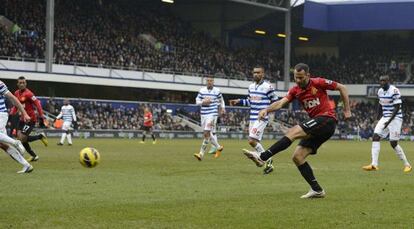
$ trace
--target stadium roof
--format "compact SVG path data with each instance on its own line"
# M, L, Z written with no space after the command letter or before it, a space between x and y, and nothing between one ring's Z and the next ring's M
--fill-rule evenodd
M413 2L409 0L311 0L311 1L320 3L329 4L339 4L337 3L346 4L351 4L370 3L389 3L394 2L392 3L399 2ZM297 6L302 4L306 1L304 0L291 0L291 5L295 4L293 5Z
M311 1L305 1L304 10L304 27L314 29L328 31L346 31L381 30L407 30L414 29L414 0L334 0L315 0Z

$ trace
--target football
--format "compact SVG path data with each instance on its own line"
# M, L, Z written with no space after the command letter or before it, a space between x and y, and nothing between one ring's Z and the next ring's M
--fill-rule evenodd
M100 155L98 151L94 148L90 147L86 147L80 151L80 162L83 166L88 168L92 168L99 164L100 159Z

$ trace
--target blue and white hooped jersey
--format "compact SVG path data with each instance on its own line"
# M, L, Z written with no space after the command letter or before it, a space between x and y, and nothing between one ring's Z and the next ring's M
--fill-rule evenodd
M6 112L7 114L6 100L5 93L6 95L9 91L6 85L1 81L0 82L0 112Z
M401 95L400 90L393 85L390 85L389 89L385 92L383 88L378 89L378 94L379 102L382 107L383 116L384 118L391 117L392 114L394 110L394 105L397 104L402 104ZM401 105L395 117L398 118L402 119L403 118L402 111L402 107Z
M57 119L63 118L61 119L65 122L69 122L76 121L76 116L75 111L72 105L63 105L61 109L61 111L57 117Z
M224 101L221 93L219 89L220 88L214 87L210 90L206 87L202 87L204 88L201 88L196 98L196 102L197 104L201 104L202 100L207 99L205 98L210 98L211 102L209 105L201 105L200 114L202 116L218 116L218 110L219 106L223 106L224 105Z
M249 86L247 99L241 99L239 105L248 106L250 106L250 121L256 121L258 118L258 113L263 109L267 108L272 103L278 100L278 95L277 97L276 92L273 87L269 82L265 81L261 81L260 83L253 83ZM268 121L268 116L266 116L265 121Z

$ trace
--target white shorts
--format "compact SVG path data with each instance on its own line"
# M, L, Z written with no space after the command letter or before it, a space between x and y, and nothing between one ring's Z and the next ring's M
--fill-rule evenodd
M201 116L201 127L202 127L204 131L211 131L213 133L217 132L216 131L217 120L217 116Z
M252 138L257 140L260 141L262 140L262 137L265 129L268 123L269 122L261 120L257 120L255 121L251 121L249 124L249 138Z
M66 130L65 131L69 130L73 130L72 125L72 123L70 122L65 122L67 121L63 122L62 126L62 130Z
M400 135L402 124L402 120L398 118L394 118L388 126L388 127L384 129L384 125L389 119L389 117L385 118L386 117L382 117L378 122L375 128L374 133L379 135L382 138L386 138L389 133L389 140L392 141L397 141L400 139Z
M7 134L6 126L8 121L8 113L4 112L0 112L0 133Z

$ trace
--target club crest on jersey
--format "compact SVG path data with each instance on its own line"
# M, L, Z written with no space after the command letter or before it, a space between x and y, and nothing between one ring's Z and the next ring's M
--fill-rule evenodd
M311 91L312 95L316 95L316 94L318 91L315 87L311 87Z
M308 100L303 102L303 105L305 109L309 109L314 107L320 105L320 101L319 98L314 98L316 99Z

